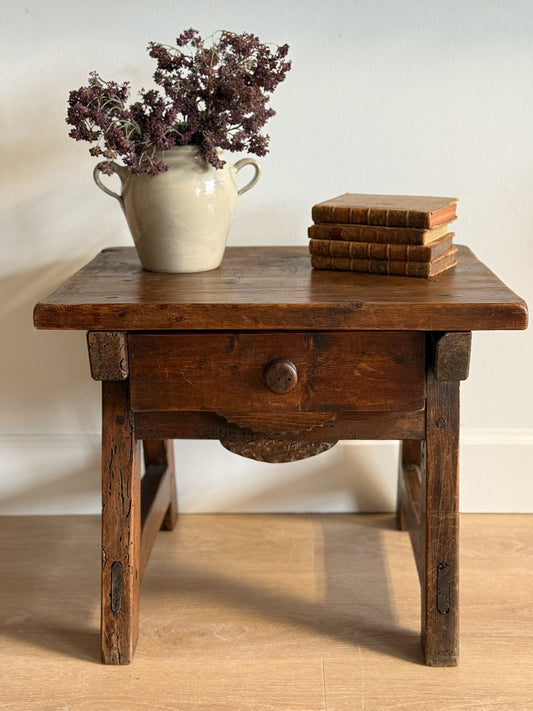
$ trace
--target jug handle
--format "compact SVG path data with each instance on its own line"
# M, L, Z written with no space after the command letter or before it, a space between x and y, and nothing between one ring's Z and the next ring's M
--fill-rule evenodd
M93 177L96 184L102 191L118 200L123 207L123 197L105 186L101 179L101 172L98 166L96 166L93 172ZM123 185L126 175L129 172L128 169L113 162L111 162L116 174L119 176L122 185Z
M252 188L256 184L260 177L261 173L261 168L259 164L255 159L251 158L245 158L236 162L233 167L234 167L237 173L246 165L252 165L254 168L254 174L251 180L244 186L238 190L238 195L241 195Z

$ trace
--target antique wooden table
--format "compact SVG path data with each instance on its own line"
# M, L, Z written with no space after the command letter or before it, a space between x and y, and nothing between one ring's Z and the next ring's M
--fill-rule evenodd
M409 530L421 584L421 638L427 665L456 665L458 652L458 476L459 382L468 376L471 330L524 329L527 325L527 306L464 247L459 247L457 267L431 280L312 270L307 248L299 247L228 248L221 268L212 272L176 275L143 271L133 248L106 249L35 308L34 323L40 329L86 329L92 377L103 383L102 458L102 654L104 663L130 663L138 636L140 582L158 530L175 526L177 507L171 442L173 438L219 439L231 450L260 459L289 461L320 451L340 439L396 439L402 441L398 496L398 523ZM146 472L141 479L141 440Z

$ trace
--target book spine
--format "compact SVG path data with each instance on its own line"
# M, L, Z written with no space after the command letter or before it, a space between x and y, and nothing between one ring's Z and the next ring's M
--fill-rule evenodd
M355 259L348 257L339 257L311 255L311 263L313 268L318 269L349 271L364 273L407 276L428 278L441 273L457 264L456 255L457 249L452 247L439 257L431 262L410 262L363 259Z
M311 255L311 263L313 268L344 271L352 271L364 273L391 275L400 275L422 277L428 277L430 270L430 263L363 259L356 259L348 257L343 257L321 256Z
M386 244L363 242L311 239L309 243L309 250L312 255L357 259L361 259L385 261L399 261L430 262L433 254L431 247L406 244Z
M372 242L382 244L416 244L421 245L432 236L430 231L426 230L408 228L378 227L367 225L357 225L349 224L330 223L311 225L308 229L308 237L314 239L330 239L350 241Z
M341 206L326 206L315 205L312 209L312 218L315 223L333 223L360 224L385 227L394 227L428 229L431 225L431 215L427 213L413 210L399 210L375 208L360 208Z

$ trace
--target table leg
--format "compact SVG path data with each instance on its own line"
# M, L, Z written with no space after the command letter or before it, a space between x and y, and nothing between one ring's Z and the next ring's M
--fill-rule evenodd
M421 585L421 634L426 664L434 666L455 666L458 659L458 555L459 421L460 417L459 398L460 381L468 378L471 332L428 333L428 358L426 370L426 422L423 441L403 440L400 461L397 514L399 527L409 531Z
M422 449L424 455L421 470L421 496L420 565L422 616L422 641L426 664L434 666L452 666L457 664L458 654L458 458L459 436L459 382L455 380L438 380L431 369L427 373L426 439Z
M131 662L138 636L141 535L141 503L140 442L135 440L132 415L129 405L129 380L103 381L102 456L102 577L101 620L102 661L109 664L125 664Z
M157 440L142 440L145 464L145 473L141 482L141 539L140 574L142 578L159 530L173 530L177 517L177 499L172 440Z
M400 448L397 505L396 511L397 515L397 525L400 530L415 530L419 528L420 518L420 472L422 457L421 440L402 440Z
M150 476L152 472L157 476L160 473L168 472L168 498L166 511L161 526L161 530L173 530L176 523L178 512L177 493L173 446L173 440L157 439L159 440L143 440L143 449L146 475Z

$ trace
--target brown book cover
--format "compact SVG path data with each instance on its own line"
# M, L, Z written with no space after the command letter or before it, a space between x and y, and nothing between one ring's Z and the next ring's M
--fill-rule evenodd
M309 248L311 254L317 256L327 256L344 258L395 261L430 262L452 247L454 233L449 233L428 245L386 244L333 240L324 240L310 239Z
M311 255L311 263L313 268L318 269L335 270L388 275L400 275L427 278L433 277L456 265L456 248L452 247L439 257L429 262L417 262L359 259L325 256L319 256Z
M379 195L346 193L335 198L314 205L312 209L312 218L315 223L337 223L364 224L387 227L408 227L426 229L431 229L443 223L453 220L456 216L457 198L444 197Z
M390 227L385 227L366 225L332 223L312 224L308 229L308 235L310 239L339 240L361 242L369 242L381 244L402 244L423 245L431 243L447 234L449 230L449 223L444 223L430 230L414 228Z

